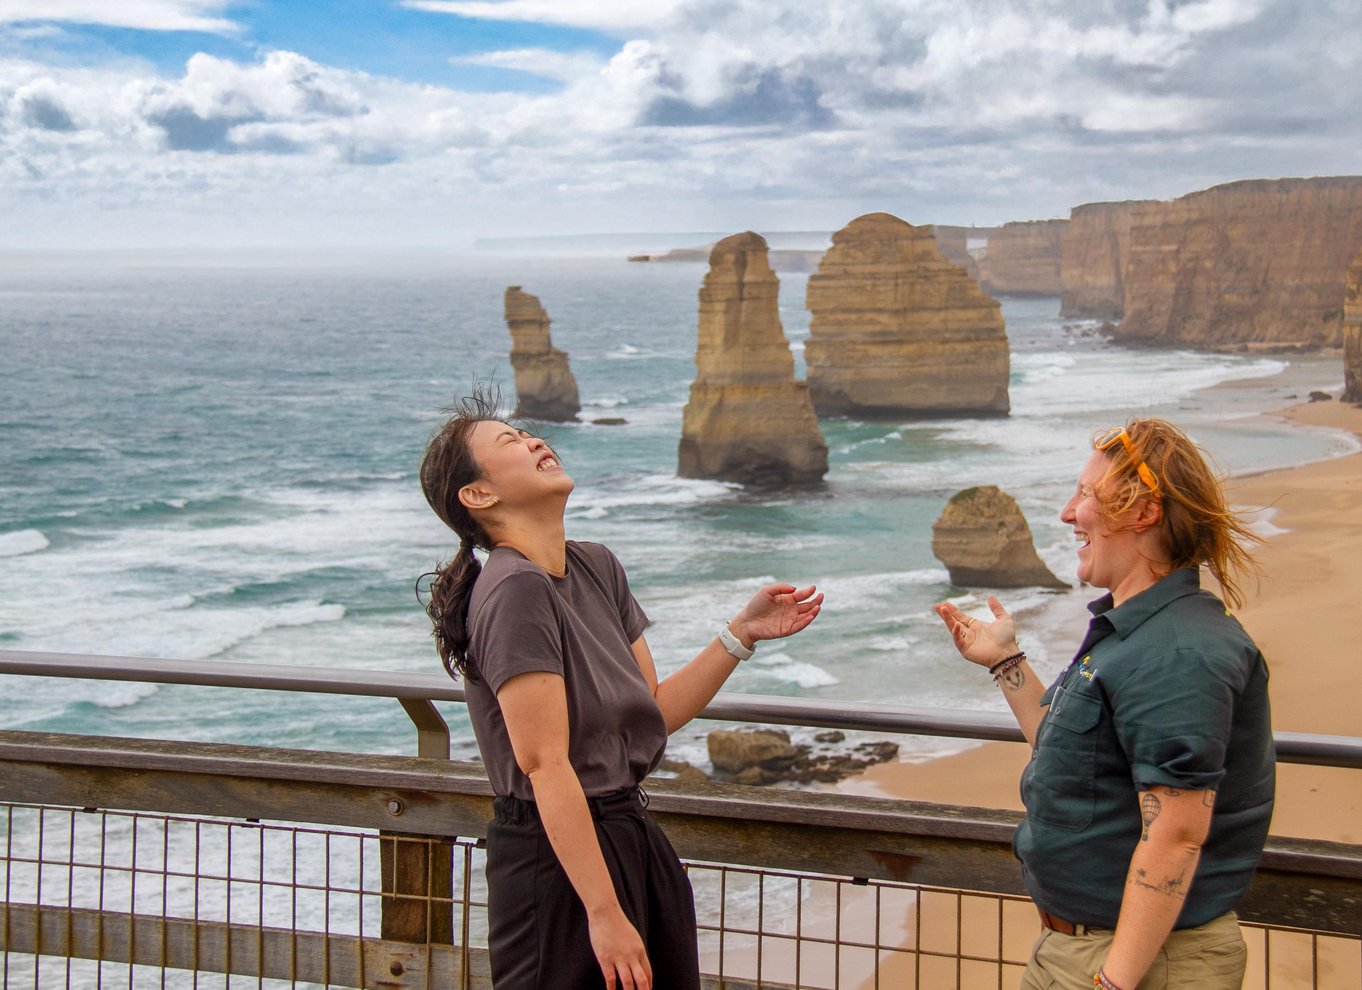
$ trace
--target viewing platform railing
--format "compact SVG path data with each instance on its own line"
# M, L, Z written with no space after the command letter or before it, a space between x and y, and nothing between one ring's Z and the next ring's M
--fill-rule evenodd
M490 788L479 764L450 762L448 731L433 701L463 701L462 690L440 675L0 651L0 674L112 679L396 698L416 724L419 755L404 757L28 732L0 732L0 813L3 866L0 926L4 987L195 986L211 972L222 986L488 987L481 842L490 813ZM696 895L703 969L714 987L1014 987L1038 927L1009 846L1017 813L801 790L650 780L651 809L687 863ZM1252 952L1248 987L1356 987L1362 984L1362 846L1273 837L1240 911ZM706 719L1020 741L1009 716L724 694L705 710ZM1362 739L1280 732L1276 740L1281 761L1362 769Z

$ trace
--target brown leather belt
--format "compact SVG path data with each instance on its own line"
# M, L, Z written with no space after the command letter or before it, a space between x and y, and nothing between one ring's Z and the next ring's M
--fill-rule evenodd
M1043 911L1037 908L1042 926L1047 929L1067 936L1084 935L1093 932L1105 930L1082 924L1077 924Z

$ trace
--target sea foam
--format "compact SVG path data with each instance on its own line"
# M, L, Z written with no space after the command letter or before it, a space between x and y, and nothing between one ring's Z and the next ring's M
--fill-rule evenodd
M47 538L41 531L34 529L26 529L8 533L0 534L0 558L7 557L13 557L37 552L47 549L50 544Z

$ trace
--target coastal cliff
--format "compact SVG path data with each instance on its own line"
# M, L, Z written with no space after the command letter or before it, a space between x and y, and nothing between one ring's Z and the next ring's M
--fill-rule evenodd
M504 314L512 340L511 358L518 400L514 416L551 421L571 421L581 409L578 388L570 369L566 353L552 346L549 333L550 321L538 298L522 291L519 286L510 286L504 293Z
M757 233L747 232L721 239L710 254L710 266L699 293L699 328L696 361L697 371L683 415L682 435L678 452L678 473L683 477L719 479L757 485L789 485L818 483L827 471L827 451L805 383L794 380L794 362L778 314L778 280L767 261L767 242Z
M811 312L810 335L805 348L810 390L818 414L887 417L964 413L1004 415L1008 412L1009 347L999 306L960 268L941 255L930 227L916 227L888 213L874 213L857 218L837 233L817 272L808 279L807 306Z
M1344 363L1344 381L1345 387L1342 400L1362 404L1362 251L1358 252L1349 269L1345 293L1343 329Z
M1129 253L1130 228L1136 213L1152 201L1126 201L1086 204L1073 208L1060 245L1061 317L1117 320L1122 316L1124 303L1125 263Z
M1015 499L995 486L983 486L964 490L953 496L933 526L932 552L948 569L952 584L965 587L1009 588L1035 586L1061 589L1070 586L1057 578L1040 559L1035 551L1031 531Z
M1362 244L1362 177L1320 178L1242 181L1215 187L1137 212L1131 228L1129 255L1125 270L1124 314L1114 336L1120 341L1139 344L1212 346L1247 343L1293 344L1313 347L1341 345L1344 288L1348 269Z
M1166 201L1135 201L1087 204L1074 208L1061 244L1061 316L1119 320L1114 339L1132 344L1213 347L1253 344L1339 347L1343 339L1343 292L1347 269L1362 244L1362 176L1237 181Z
M1063 290L1060 267L1063 236L1069 224L1068 219L1009 222L987 234L987 246L977 262L978 279L983 290L992 295L1031 296L1060 296Z

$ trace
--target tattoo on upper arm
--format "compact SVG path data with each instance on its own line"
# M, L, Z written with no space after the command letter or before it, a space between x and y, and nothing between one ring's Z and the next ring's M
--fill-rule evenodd
M1204 790L1202 794L1203 805L1209 808L1213 808L1216 800L1217 792L1213 790Z
M1143 830L1140 841L1148 841L1150 827L1161 811L1161 802L1158 797L1151 792L1147 792L1141 797L1140 804L1141 814L1143 825Z
M1007 689L1015 692L1023 687L1026 682L1026 674L1019 664L1002 675L1001 679Z

